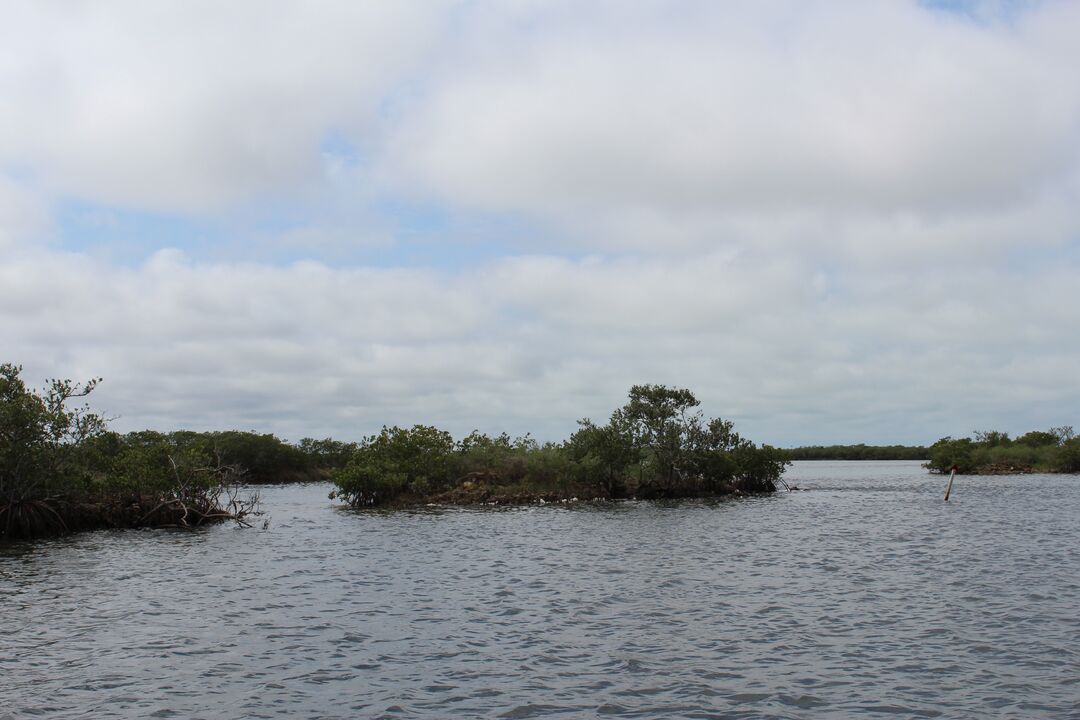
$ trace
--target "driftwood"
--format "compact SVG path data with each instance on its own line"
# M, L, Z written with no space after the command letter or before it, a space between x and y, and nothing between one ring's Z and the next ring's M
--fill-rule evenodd
M174 497L163 500L136 521L134 526L170 527L192 529L209 522L235 521L240 527L252 527L249 518L263 514L259 511L259 497L256 492L244 497L240 497L240 488L235 487L220 488L198 493L189 498Z

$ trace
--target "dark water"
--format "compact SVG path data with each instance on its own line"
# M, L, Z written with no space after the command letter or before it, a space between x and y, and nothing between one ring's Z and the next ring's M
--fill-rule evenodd
M914 463L799 463L788 476L806 491L726 502L356 514L330 507L325 486L268 488L262 495L273 522L267 531L222 527L192 534L162 531L104 532L0 549L0 718L44 717L313 718L512 717L754 718L847 717L1080 717L1080 478L1067 476L958 478L949 504L941 502L945 478L927 475Z

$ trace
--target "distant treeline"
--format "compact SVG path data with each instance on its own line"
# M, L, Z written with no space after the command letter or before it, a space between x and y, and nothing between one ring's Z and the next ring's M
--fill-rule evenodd
M240 486L333 479L337 495L353 506L441 502L455 503L516 502L573 498L679 497L774 491L787 462L782 452L768 446L759 447L735 433L730 422L718 419L706 420L694 409L699 403L689 391L653 385L634 386L629 401L603 427L582 419L579 430L565 443L538 443L530 437L489 436L475 432L456 442L445 432L422 424L409 429L390 427L357 443L306 438L293 445L271 434L237 431L141 431L122 434L109 430L104 418L75 403L92 392L99 381L52 380L41 392L27 387L17 365L0 364L0 539L38 536L98 527L190 527L229 519L246 525L257 512L257 496L240 493Z
M930 447L928 467L932 472L947 473L954 466L962 474L1001 474L1035 472L1062 473L1080 473L1080 441L1071 426L1062 426L1043 431L1033 431L1012 439L1007 433L998 431L976 431L973 438L943 438Z
M788 449L784 451L790 460L926 460L929 456L929 450L924 446L889 445L885 446L857 444L852 445L806 446Z

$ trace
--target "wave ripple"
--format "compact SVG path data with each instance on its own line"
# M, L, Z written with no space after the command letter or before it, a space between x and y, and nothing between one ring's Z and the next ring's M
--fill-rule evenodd
M789 476L806 491L738 501L551 506L506 510L429 510L407 513L357 513L326 507L326 486L267 488L262 496L274 519L266 532L219 527L191 534L162 531L103 532L0 548L0 717L358 718L517 718L1080 717L1080 617L1074 607L1080 592L1079 482L1064 476L958 478L950 504L941 503L942 478L928 476L914 463L799 463Z

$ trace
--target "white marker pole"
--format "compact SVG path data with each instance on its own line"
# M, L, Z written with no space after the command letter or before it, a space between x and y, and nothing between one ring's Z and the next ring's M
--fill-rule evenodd
M953 480L958 469L957 465L953 465L951 469L951 473L949 483L948 483L944 498L944 501L948 501L950 496Z

